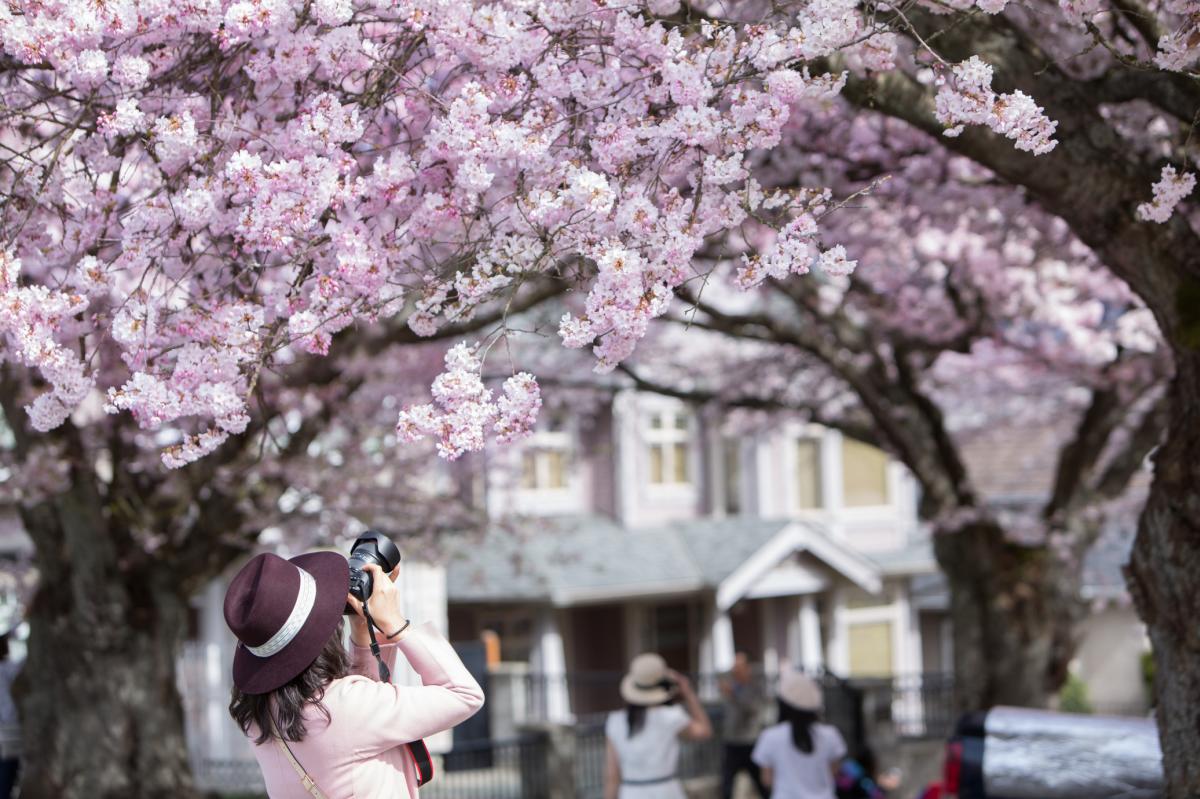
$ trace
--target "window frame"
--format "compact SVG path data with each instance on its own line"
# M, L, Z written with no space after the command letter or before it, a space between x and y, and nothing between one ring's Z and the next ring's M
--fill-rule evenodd
M521 446L521 472L517 489L524 493L543 495L549 493L570 491L572 481L571 468L574 452L573 437L567 429L554 431L548 430L534 431ZM550 459L542 456L551 452L558 452L562 454L563 462L563 485L553 485L549 484ZM527 485L525 481L526 473L526 459L531 455L534 460L534 485Z
M825 436L811 431L804 431L790 437L790 476L793 511L802 514L820 514L828 511L826 496L827 485L825 448ZM815 447L816 461L816 495L817 505L805 506L801 503L800 468L800 446L804 443L810 443Z
M693 490L696 484L695 443L695 414L685 405L646 408L640 426L642 455L646 476L646 486L653 491L668 491ZM679 461L678 449L681 445L684 449L683 462L686 479L681 481L673 479L655 480L652 472L653 450L658 447L662 453L662 473L664 477L676 475ZM654 428L652 421L657 416L664 421L660 426ZM683 422L682 428L678 423L681 418Z

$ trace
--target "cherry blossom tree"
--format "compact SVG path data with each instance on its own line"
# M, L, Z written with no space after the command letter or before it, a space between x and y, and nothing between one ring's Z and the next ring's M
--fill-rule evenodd
M763 10L750 22L700 23L671 0L615 7L586 0L538 3L371 2L37 0L0 4L0 179L4 197L0 212L0 398L10 434L5 488L35 544L41 582L30 608L30 659L19 691L26 746L25 796L184 796L190 792L171 658L186 627L186 597L247 549L283 510L363 516L399 505L436 508L444 497L437 480L405 481L412 458L391 448L394 437L429 437L446 458L525 433L540 403L536 382L514 364L502 386L490 387L478 375L484 358L503 351L504 319L570 288L587 293L586 313L562 323L571 346L591 345L603 369L624 359L692 270L692 256L708 239L754 215L810 246L813 207L823 190L765 191L740 165L753 152L775 146L790 103L827 93L832 79L792 74L793 62L847 52L866 67L887 55L862 41L866 19L846 0ZM398 346L432 338L461 339L433 384L434 404L406 407L417 371L399 369ZM772 271L806 269L776 246ZM408 519L449 525L461 519L405 512ZM388 504L372 502L399 483Z
M1191 709L1200 701L1200 650L1191 621L1200 613L1196 576L1200 571L1200 540L1194 520L1200 507L1200 474L1194 454L1200 444L1200 351L1197 347L1200 270L1200 250L1192 189L1193 127L1200 96L1196 80L1196 7L1189 2L1062 2L1058 4L986 3L904 8L895 29L916 57L898 69L866 76L850 75L841 95L859 108L877 110L939 138L943 146L986 167L994 178L1019 188L1044 211L1061 219L1110 271L1126 283L1152 313L1175 364L1168 395L1166 434L1154 455L1154 477L1127 574L1135 603L1148 628L1157 663L1156 716L1162 740L1168 796L1183 797L1200 793L1200 756ZM976 55L990 66L998 90L991 107L998 123L1010 112L1007 96L1031 97L1055 125L1053 151L1037 156L1012 147L1002 125L968 127L957 137L947 137L938 95L954 87L936 82L940 64L963 64Z
M204 0L27 0L0 5L0 182L0 331L5 339L2 396L20 467L21 514L36 543L44 584L34 602L34 668L62 679L27 682L22 706L30 720L29 796L186 794L174 711L145 699L162 695L181 605L165 599L226 563L245 541L222 541L223 532L252 513L261 468L304 450L399 343L419 336L466 337L434 384L434 403L405 407L397 434L435 440L446 457L523 434L539 403L535 381L515 364L503 386L487 387L474 370L503 340L504 319L568 288L587 295L581 310L560 323L563 344L592 348L600 369L614 369L699 271L695 256L731 229L749 228L735 283L746 290L818 267L829 275L851 270L853 258L821 228L845 198L821 184L774 187L752 172L761 153L776 147L792 111L838 95L904 120L1013 184L1058 218L1146 303L1177 359L1172 424L1135 563L1140 599L1166 672L1161 715L1173 792L1197 788L1200 776L1184 759L1185 709L1200 696L1200 671L1176 667L1195 646L1182 620L1194 616L1196 467L1186 456L1195 441L1200 362L1195 355L1196 240L1187 216L1189 127L1196 111L1194 10L1185 0L1145 6L1136 0L1030 5L988 0L894 6L836 0L758 4L684 6L677 0L535 2ZM135 652L149 679L110 690L105 729L77 725L61 707L83 707ZM81 757L72 734L103 742Z
M963 711L998 705L1045 706L1064 681L1076 644L1083 557L1112 519L1131 521L1131 487L1165 426L1163 394L1171 366L1152 315L1125 283L1111 275L1065 224L967 159L948 154L936 139L880 114L852 110L840 101L793 113L780 147L760 157L754 173L775 183L826 184L839 196L858 196L853 205L826 216L822 232L839 252L836 264L817 263L809 276L765 280L750 299L738 290L740 247L771 231L750 229L701 254L714 260L708 279L680 287L688 303L668 314L676 326L620 367L641 387L698 402L715 402L736 408L785 410L884 448L907 466L920 488L919 515L933 529L936 557L950 584L958 698ZM1052 423L1060 429L1052 442L1030 441L1034 457L1057 460L1038 505L1014 507L986 494L969 454L998 429L1019 437Z

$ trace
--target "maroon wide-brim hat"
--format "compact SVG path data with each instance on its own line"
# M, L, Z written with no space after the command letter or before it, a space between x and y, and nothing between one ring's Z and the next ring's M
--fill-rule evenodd
M255 556L239 571L230 584L224 602L224 618L239 642L233 664L233 682L246 694L263 694L279 688L305 670L316 658L337 629L345 608L349 585L349 567L345 557L335 552L315 552L286 560L274 554L266 553Z

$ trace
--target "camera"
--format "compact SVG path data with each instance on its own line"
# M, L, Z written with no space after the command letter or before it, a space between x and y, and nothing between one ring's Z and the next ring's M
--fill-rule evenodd
M390 573L401 562L401 554L398 548L393 542L380 532L369 530L357 538L351 548L349 559L349 569L350 573L349 590L354 597L365 602L371 595L373 588L373 579L370 573L364 570L365 566L372 563L377 564L383 572ZM353 609L347 604L346 613L352 613Z

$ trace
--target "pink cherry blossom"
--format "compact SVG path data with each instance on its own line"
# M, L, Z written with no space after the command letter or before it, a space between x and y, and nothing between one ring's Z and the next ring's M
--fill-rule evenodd
M1033 99L1019 90L1011 93L997 94L991 88L993 68L976 55L952 68L952 77L944 82L936 96L937 114L939 121L948 126L945 135L952 137L960 135L966 124L984 125L999 134L1013 140L1018 149L1040 154L1050 152L1057 145L1053 139L1056 123L1048 119Z
M1153 201L1142 203L1137 207L1137 214L1139 219L1156 222L1161 224L1169 220L1178 204L1193 191L1196 181L1195 174L1188 172L1178 174L1173 166L1165 165L1162 171L1160 180L1153 185Z
M836 202L818 171L782 188L765 175L761 160L785 142L790 126L835 104L849 77L909 67L901 33L850 0L741 5L681 24L694 11L673 0L618 4L573 0L560 3L320 0L303 7L281 0L148 4L47 0L22 6L0 5L6 153L13 154L0 215L0 247L22 263L20 283L6 287L5 346L22 366L46 377L50 391L26 391L37 428L50 428L69 417L95 385L112 413L127 413L169 451L164 460L173 467L209 453L244 427L267 380L300 380L309 359L339 353L338 341L359 336L433 335L508 307L536 286L567 283L578 300L559 326L563 345L591 349L597 371L610 371L629 356L687 283L712 276L703 251L731 233L743 287L805 274L817 262L827 276L844 275L855 263L820 229ZM502 414L491 401L462 399L471 369L455 367L435 387L435 417L414 411L408 427L435 436L448 456L519 434L537 408L527 379L516 380ZM947 112L1003 131L1023 147L1048 150L1046 123L1025 95L988 96L987 108ZM989 80L960 76L963 92L988 93ZM818 59L845 65L847 71L816 69Z
M501 443L516 441L531 432L541 403L540 392L536 380L528 373L519 373L505 380L499 400L495 400L493 391L484 385L480 372L482 365L474 348L461 343L449 350L445 357L445 371L433 381L434 403L411 406L400 412L396 427L397 436L401 441L412 442L428 436L436 441L439 454L452 461L467 452L483 449L489 428Z

